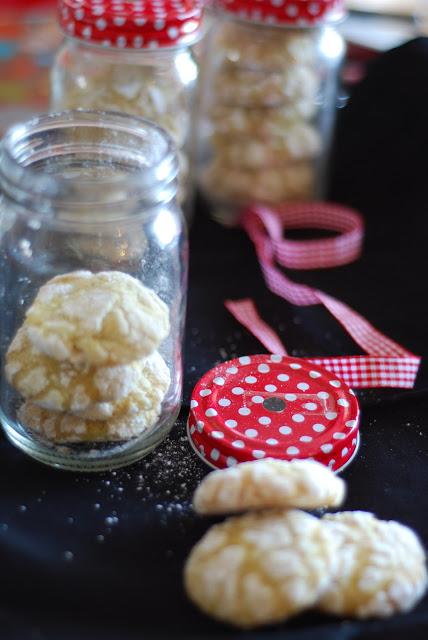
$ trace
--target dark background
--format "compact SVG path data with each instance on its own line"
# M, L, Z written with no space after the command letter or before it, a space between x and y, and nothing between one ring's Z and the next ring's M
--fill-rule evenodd
M339 620L316 614L305 614L281 626L250 632L239 632L205 618L188 603L181 585L182 566L187 553L211 522L193 515L188 504L194 488L208 470L189 449L184 428L191 390L198 378L218 361L239 355L263 352L263 348L235 322L222 305L225 298L253 297L262 316L276 328L293 355L306 356L360 353L329 315L319 307L294 308L265 290L251 244L240 230L226 231L209 220L206 207L199 201L191 236L190 292L187 325L184 402L181 416L169 439L149 457L128 468L108 474L82 475L55 471L30 460L0 436L0 637L9 640L131 640L138 638L215 638L226 637L303 640L394 639L428 637L428 599L424 600L412 613L382 621ZM358 207L367 220L367 236L364 254L359 262L338 269L292 274L296 278L317 286L355 307L381 330L425 358L428 354L427 326L428 296L428 173L426 163L428 141L428 40L419 39L374 60L364 81L354 88L348 106L340 111L332 166L331 199ZM428 423L427 367L424 360L414 392L369 390L359 394L362 410L360 454L344 474L350 488L345 508L375 511L381 518L396 519L415 528L428 545Z

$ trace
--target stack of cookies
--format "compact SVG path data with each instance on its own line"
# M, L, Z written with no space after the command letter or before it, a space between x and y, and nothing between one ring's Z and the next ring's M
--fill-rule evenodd
M208 128L211 132L212 159L201 179L206 191L215 198L238 205L256 201L273 204L287 200L309 199L313 194L315 162L321 150L321 137L316 123L322 75L317 58L317 43L315 37L303 30L285 30L272 28L261 37L257 28L241 24L226 24L216 36L216 58L214 62L213 82L204 109L207 114Z
M191 124L191 89L186 82L185 86L175 65L166 64L161 73L155 64L148 65L110 61L106 59L101 63L98 56L92 57L89 51L84 57L76 56L65 65L73 64L72 72L64 78L59 70L54 70L57 88L63 86L64 91L54 91L53 106L55 110L74 109L79 108L126 113L151 120L165 129L172 137L177 147L179 163L179 184L178 201L182 202L186 195L189 174L188 157L186 149L190 138ZM197 73L192 60L183 56L180 61L192 79Z
M7 352L5 372L9 383L26 399L17 412L22 425L57 443L126 440L151 430L155 425L161 411L162 402L170 385L169 369L157 349L169 333L169 311L165 304L152 289L146 287L138 280L124 273L114 271L100 272L78 271L55 277L42 286Z
M341 505L345 495L345 483L326 467L314 461L296 460L291 462L265 459L210 473L202 482L194 495L194 508L200 514L222 514L249 510L253 512L231 518L211 528L191 552L185 567L185 585L190 598L206 613L220 620L245 628L280 622L306 609L314 608L330 614L360 618L383 617L410 610L422 597L427 586L426 554L413 531L397 522L380 520L370 513L359 511L327 514L320 519L299 509L314 509Z

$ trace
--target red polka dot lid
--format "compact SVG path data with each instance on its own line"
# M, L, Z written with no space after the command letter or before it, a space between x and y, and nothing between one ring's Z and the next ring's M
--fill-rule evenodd
M221 10L233 13L242 19L274 25L279 24L293 25L298 27L312 26L327 21L332 21L340 19L344 16L344 0L217 0L217 5Z
M359 441L359 407L355 395L347 385L328 371L305 360L276 355L257 355L243 357L223 363L207 372L193 389L188 425L188 434L195 451L210 465L217 468L224 468L241 462L268 457L287 460L298 459L314 459L337 471L343 469L351 460L356 453Z
M139 49L177 46L194 43L199 36L203 10L203 0L59 0L59 18L62 29L68 35L92 44L115 48Z

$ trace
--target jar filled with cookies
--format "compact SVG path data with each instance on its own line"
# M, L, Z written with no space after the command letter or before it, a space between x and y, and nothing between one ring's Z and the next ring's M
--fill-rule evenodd
M241 206L255 202L273 205L288 201L319 199L325 195L327 164L337 102L338 76L345 49L343 40L336 27L344 13L342 0L215 0L215 18L206 43L207 50L201 92L199 160L198 182L211 204L214 217L226 225L236 224Z
M192 202L192 181L193 117L194 97L198 75L198 66L191 47L201 39L202 8L200 0L137 0L133 1L87 0L59 0L59 19L65 38L55 58L51 76L51 103L53 110L82 108L96 110L111 110L147 118L161 125L173 138L179 151L179 186L178 197L186 213L186 217L190 217Z
M39 461L61 468L87 471L109 469L129 464L150 452L166 435L174 423L180 407L182 389L182 344L187 276L188 247L184 220L177 198L178 159L172 139L155 123L115 113L78 110L41 116L9 129L0 146L0 235L1 347L2 365L0 415L4 429L11 442Z

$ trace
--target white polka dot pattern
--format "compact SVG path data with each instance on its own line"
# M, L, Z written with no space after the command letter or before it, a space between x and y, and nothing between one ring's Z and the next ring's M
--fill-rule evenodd
M251 410L246 407L241 407L238 409L238 413L243 416L246 416L251 414Z
M300 26L309 26L332 20L336 20L344 16L344 0L321 0L309 2L308 0L218 0L219 6L226 12L237 14L241 19L268 24L290 24Z
M281 356L253 355L222 363L203 376L193 391L189 417L189 437L196 452L200 450L200 445L204 447L204 460L212 466L219 468L230 466L230 457L237 461L233 464L266 457L286 460L311 458L336 471L341 469L353 456L358 445L359 408L355 395L351 394L346 384L334 378L331 373L308 361ZM212 456L212 448L219 452ZM202 422L203 428L197 426Z
M59 18L61 27L65 33L105 47L136 49L170 47L179 44L192 44L199 36L203 10L203 0L145 0L141 3L128 0L118 3L111 0L59 0Z

